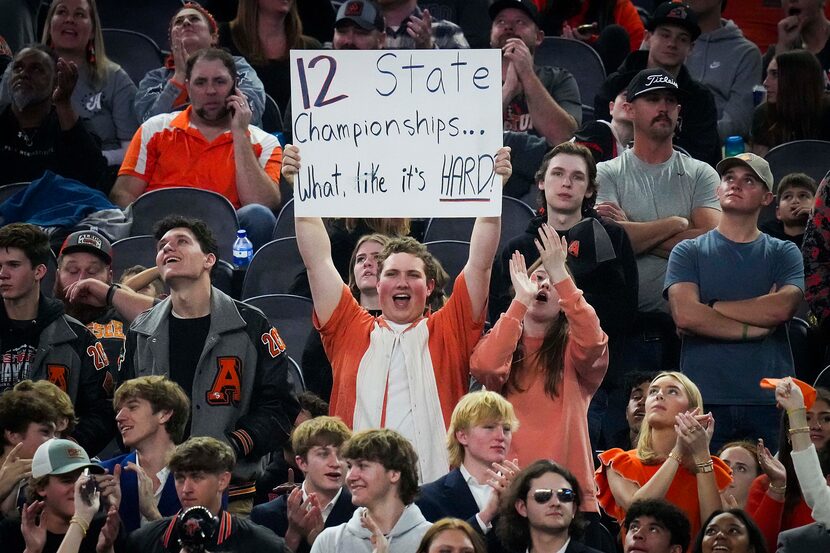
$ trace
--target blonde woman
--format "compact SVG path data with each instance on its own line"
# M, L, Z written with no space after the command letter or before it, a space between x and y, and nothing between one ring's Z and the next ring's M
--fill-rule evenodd
M662 372L651 381L646 401L646 413L636 449L625 452L619 449L608 450L599 456L601 464L595 476L598 489L598 501L605 511L622 522L629 507L634 501L642 499L664 499L678 506L689 519L693 536L701 529L701 522L722 507L720 493L731 483L730 468L718 458L710 454L709 446L714 428L714 421L711 414L702 414L702 397L696 385L680 372Z
M111 167L121 165L128 145L139 125L133 106L136 90L135 84L121 67L108 59L105 52L103 37L95 0L53 0L47 13L42 42L54 50L57 56L75 65L78 70L78 80L71 97L72 106L79 117L87 120L90 131L100 139L103 153Z

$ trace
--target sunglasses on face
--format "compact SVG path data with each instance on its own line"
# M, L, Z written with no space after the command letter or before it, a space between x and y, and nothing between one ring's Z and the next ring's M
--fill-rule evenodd
M556 490L548 489L537 489L533 491L533 499L540 504L546 504L553 496L555 494L558 500L562 503L570 503L575 501L576 495L572 489L565 488L561 488Z

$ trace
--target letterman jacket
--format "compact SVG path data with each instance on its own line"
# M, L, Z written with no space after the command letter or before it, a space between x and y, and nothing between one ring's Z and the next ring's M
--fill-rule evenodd
M67 393L73 405L78 421L72 437L91 457L98 454L115 434L114 413L105 393L104 384L108 362L102 346L82 323L64 313L64 303L40 294L37 317L33 323L39 330L37 350L31 364L29 378L34 381L47 379ZM4 307L0 302L0 328L8 329L11 325ZM0 351L5 351L4 338L0 334Z
M255 480L262 471L264 455L281 449L288 440L295 419L300 409L287 378L285 345L259 309L234 300L214 287L211 294L211 325L194 376L191 401L191 436L211 436L230 444L237 457L229 494L232 499L253 494ZM173 302L168 298L134 319L127 336L125 357L119 373L119 383L134 377L153 375L170 376L169 361L170 344L168 319Z

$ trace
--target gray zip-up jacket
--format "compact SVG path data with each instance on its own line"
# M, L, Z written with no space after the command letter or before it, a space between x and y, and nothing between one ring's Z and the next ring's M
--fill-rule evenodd
M191 401L191 436L211 436L228 443L234 448L237 458L230 491L231 496L247 495L252 489L252 484L261 472L263 456L281 449L288 439L295 419L300 409L287 377L287 364L284 344L260 310L231 298L216 288L212 288L210 328L194 376ZM135 377L153 375L170 376L170 348L177 346L169 341L169 318L173 301L168 298L134 319L127 337L126 352L119 376L119 382Z

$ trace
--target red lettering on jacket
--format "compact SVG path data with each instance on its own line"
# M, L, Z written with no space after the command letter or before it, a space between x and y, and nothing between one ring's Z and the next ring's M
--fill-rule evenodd
M102 344L96 341L94 345L88 347L86 352L93 360L94 366L96 370L101 370L105 368L109 365L109 361Z
M272 358L276 358L280 354L285 351L286 347L284 343L276 329L272 327L269 331L261 336L262 343L266 345Z
M238 405L241 399L241 387L240 368L241 364L238 357L218 357L217 362L218 370L212 386L206 395L206 400L209 405L217 406L220 405Z
M58 387L64 392L68 392L68 369L65 365L51 364L47 364L47 377L49 381Z

